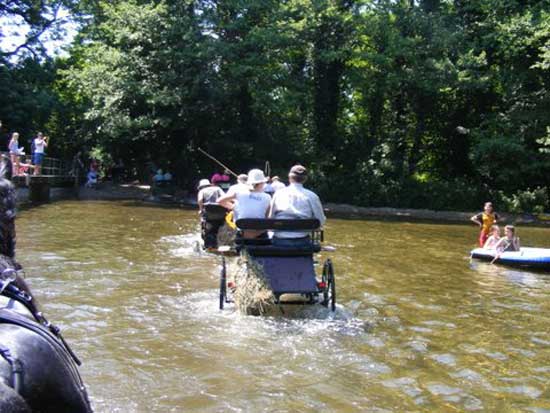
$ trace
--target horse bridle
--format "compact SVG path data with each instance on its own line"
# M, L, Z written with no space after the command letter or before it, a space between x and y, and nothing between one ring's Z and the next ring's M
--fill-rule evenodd
M28 293L20 288L15 284L16 280L17 270L12 268L8 268L3 270L0 276L0 294L17 301L24 305L28 310L36 321L52 333L55 337L59 339L71 357L78 366L82 364L80 360L72 350L62 335L60 328L48 321L41 311L40 313L34 304L32 296Z

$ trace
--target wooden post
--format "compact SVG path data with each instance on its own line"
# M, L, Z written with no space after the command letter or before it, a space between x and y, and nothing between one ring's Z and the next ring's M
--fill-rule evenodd
M33 203L46 203L50 201L50 185L47 177L41 176L31 176L29 180L29 200Z

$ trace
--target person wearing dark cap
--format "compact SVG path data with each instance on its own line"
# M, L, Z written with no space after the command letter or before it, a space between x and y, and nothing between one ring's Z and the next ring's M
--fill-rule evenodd
M295 165L290 169L289 176L289 185L275 192L271 203L270 214L270 218L281 219L318 219L321 225L324 225L326 219L320 199L315 193L303 187L307 179L307 169L301 165ZM302 239L307 238L310 233L304 232L290 232L276 231L274 234L274 244L278 243L278 239L292 239L298 242Z

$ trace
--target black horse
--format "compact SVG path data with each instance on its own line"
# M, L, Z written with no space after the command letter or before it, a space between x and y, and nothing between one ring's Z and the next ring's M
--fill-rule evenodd
M20 274L21 268L14 258L15 244L15 190L10 181L0 178L0 412L85 413L92 412L85 388L77 368L80 363L60 334L59 329L47 321L40 311L26 283Z

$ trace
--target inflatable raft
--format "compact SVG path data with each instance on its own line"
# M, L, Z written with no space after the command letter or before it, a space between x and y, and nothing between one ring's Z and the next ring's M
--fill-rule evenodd
M520 251L510 252L504 252L493 262L500 264L509 266L527 268L550 271L550 249L521 247ZM496 250L477 248L471 251L471 257L474 258L487 261L493 261L497 254Z

